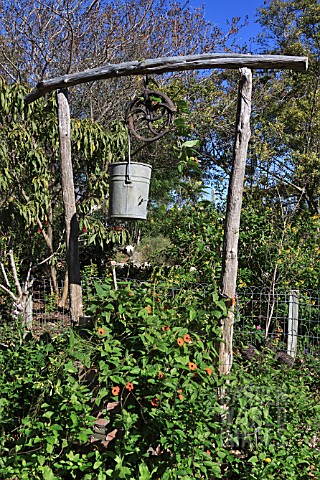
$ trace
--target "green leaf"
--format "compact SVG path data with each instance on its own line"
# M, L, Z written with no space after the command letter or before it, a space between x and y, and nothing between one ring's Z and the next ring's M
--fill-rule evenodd
M56 480L57 478L54 474L50 467L48 466L44 466L42 470L43 475L43 479L46 480Z
M78 425L78 416L76 414L72 413L71 413L70 417L72 421L73 425L74 426Z
M199 145L199 140L189 140L185 142L182 145L183 147L188 148L198 147Z
M179 111L186 114L190 113L190 111L188 107L188 103L187 102L183 100L180 100L176 102L176 106L177 105Z
M96 283L95 282L95 286L96 292L99 298L105 298L106 296L109 292L105 290L102 286Z
M139 465L139 480L150 480L152 477L152 475L149 470L146 464L144 463L143 463Z
M71 351L74 347L75 343L75 339L74 334L72 329L70 329L69 334L69 344Z
M259 462L259 460L257 456L253 456L246 461L253 464L255 464Z
M46 412L42 415L45 419L46 418L50 419L51 417L54 413L55 412L49 411L47 412Z
M47 453L49 453L49 454L53 452L53 445L49 443L47 443L46 448Z
M46 457L42 456L43 455L38 455L37 457L38 463L39 461L40 466L43 466L46 460Z
M184 164L180 163L177 165L178 172L181 173L182 173L184 168Z

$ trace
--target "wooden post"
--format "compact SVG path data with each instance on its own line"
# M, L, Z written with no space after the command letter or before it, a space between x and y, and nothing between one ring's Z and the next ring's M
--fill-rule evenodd
M241 68L238 96L238 101L236 123L236 131L233 155L233 163L228 192L223 251L221 291L222 296L227 299L229 310L228 316L221 321L222 335L219 352L219 370L220 374L228 374L231 368L233 357L232 350L235 296L236 292L236 282L238 266L238 244L243 191L243 187L249 138L251 134L250 129L251 100L252 88L252 73L250 69L246 68Z
M288 328L288 337L287 350L287 354L295 358L297 351L298 325L298 321L299 299L299 290L293 290L290 292L289 303Z
M79 228L76 213L76 207L71 154L70 112L68 98L68 91L65 89L57 91L59 130L60 157L62 189L65 219L67 259L69 287L71 318L73 322L78 324L79 320L79 316L82 316L82 293L78 244Z
M115 261L111 261L112 273L114 285L114 289L117 290L118 290L117 280L116 273L116 263Z
M24 324L26 328L26 329L30 330L32 328L33 318L33 300L32 283L34 282L30 281L32 282L27 282L29 283L27 287L27 296L25 308L25 320Z

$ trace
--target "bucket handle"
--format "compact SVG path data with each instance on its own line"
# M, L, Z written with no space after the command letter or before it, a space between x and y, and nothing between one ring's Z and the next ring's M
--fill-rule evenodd
M131 178L130 172L131 162L131 143L130 134L128 130L128 161L127 165L126 178L125 182L128 183L132 183Z

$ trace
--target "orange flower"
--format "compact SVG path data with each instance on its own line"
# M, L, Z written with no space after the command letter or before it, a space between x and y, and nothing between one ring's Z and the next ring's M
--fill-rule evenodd
M158 373L158 378L161 379L165 376L164 375L161 371Z
M127 390L132 391L134 388L133 384L131 382L127 382L126 386L125 387Z
M188 365L189 369L193 371L197 369L197 365L195 363L191 362L189 362Z
M120 387L118 386L116 386L112 388L112 395L117 396L118 396L120 392Z
M167 325L164 325L162 328L162 331L167 331L171 328Z
M158 407L159 405L159 400L156 396L151 402L151 405L155 407Z
M235 306L236 304L236 299L233 297L227 297L229 298L225 298L226 306L229 308L231 308Z
M151 306L149 305L148 305L144 308L147 310L148 314L151 314L152 310Z
M102 328L98 328L97 330L98 334L102 336L103 335L106 333L106 330Z
M212 373L212 368L208 367L204 369L207 373L210 377Z
M232 297L231 300L231 305L234 306L236 305L236 299Z
M185 334L184 336L184 340L186 343L190 343L191 339L190 335L189 334Z
M182 391L180 388L179 390L177 390L178 397L181 401L182 399L183 401L184 397L181 393Z
M211 454L210 450L207 450L206 453L207 455L211 456Z
M185 343L184 342L183 338L179 337L177 340L178 345L181 346Z

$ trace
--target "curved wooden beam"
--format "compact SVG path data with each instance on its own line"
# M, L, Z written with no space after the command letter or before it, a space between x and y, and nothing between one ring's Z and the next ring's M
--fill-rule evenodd
M76 73L70 74L39 82L34 90L31 91L25 98L26 105L54 90L66 88L80 84L105 79L133 75L158 74L179 71L219 68L235 69L246 67L253 69L290 69L296 71L305 71L308 67L308 57L273 55L232 54L220 53L213 53L211 54L206 54L183 56L160 58L128 62L117 64L110 64Z

